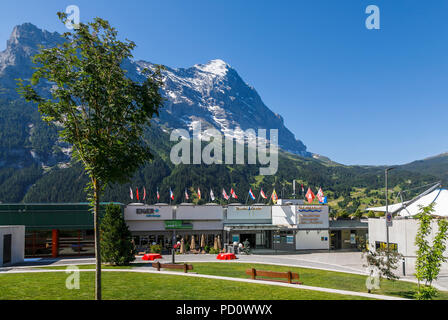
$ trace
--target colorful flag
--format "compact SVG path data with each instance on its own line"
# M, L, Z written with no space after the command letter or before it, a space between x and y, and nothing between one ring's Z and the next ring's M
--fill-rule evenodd
M197 193L198 197L199 201L201 198L201 192L199 188L198 189Z
M253 199L251 200L255 200L255 197L250 187L249 194L249 196Z
M222 194L224 198L224 199L229 200L229 197L226 192L224 188L223 187Z
M174 194L172 190L171 189L170 187L170 199L173 200L174 200Z
M160 195L157 187L157 193L156 191L157 199L158 200L160 200Z
M230 192L232 197L232 198L237 199L238 199L238 198L234 190L233 189L232 187Z
M324 195L322 189L323 188L319 188L317 195L318 200L321 204L323 201Z
M264 192L262 188L261 187L260 194L263 199L267 199L267 197Z
M146 199L146 188L144 187L143 201L144 200Z
M138 187L136 189L136 199L139 200L139 196Z
M271 198L274 204L276 204L278 199L278 197L276 193L275 188L272 193Z
M322 199L322 201L318 201L322 204L327 204L328 203L327 198L325 195Z
M306 198L309 203L312 203L315 198L315 196L311 189L309 187L308 190L306 194Z
M188 200L189 200L189 197L187 189L185 189L185 199Z
M210 197L212 201L215 201L215 197L212 188L210 191Z
M303 184L301 184L302 196L304 193L304 188Z
M133 192L131 186L130 188L130 197L132 201L133 199Z

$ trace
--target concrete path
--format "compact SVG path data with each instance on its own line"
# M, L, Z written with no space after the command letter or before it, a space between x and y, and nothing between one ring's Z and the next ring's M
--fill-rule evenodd
M238 260L225 261L217 260L216 255L202 254L175 255L176 262L216 262L225 263L229 262L252 263L260 263L299 267L365 275L367 275L366 270L363 266L364 261L360 252L315 252L311 253L298 253L294 254L268 255L255 254L251 255L238 255ZM51 266L81 264L95 264L95 258L72 258L56 259L46 258L37 261L33 260L13 267L11 268L35 266ZM440 290L448 291L448 270L441 270L439 278L433 285ZM401 264L397 272L402 280L416 283L416 278L412 275L412 270L407 270L407 276L402 276ZM159 262L171 262L171 255L163 255L163 259ZM138 256L134 263L142 263L141 256Z
M140 268L128 269L102 269L102 272L133 272L140 273L163 274L178 276L194 277L240 282L259 284L264 284L274 286L288 287L296 289L316 291L343 295L364 297L383 300L409 300L404 298L358 292L343 290L319 287L284 283L259 280L226 277L191 273L187 273L168 271L157 271L151 268L139 267ZM9 270L0 271L0 274L34 273L66 272L66 270L42 269L24 269L13 268ZM80 272L94 272L94 269L79 269Z

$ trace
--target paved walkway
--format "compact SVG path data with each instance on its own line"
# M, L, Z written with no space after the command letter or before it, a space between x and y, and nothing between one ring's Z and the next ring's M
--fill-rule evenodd
M238 255L238 260L222 261L216 259L216 255L199 254L175 255L176 262L218 262L225 263L229 262L252 263L261 263L300 267L350 273L367 275L366 270L363 266L364 261L360 252L315 252L313 253L298 253L294 254L268 255L255 254L251 255ZM45 265L49 266L81 264L95 264L95 258L90 258L54 259L48 258L38 260L32 259L32 260L13 267L12 268ZM448 270L442 270L438 279L433 285L440 290L448 291ZM412 270L407 270L408 276L402 277L401 264L396 272L400 275L400 279L412 282L416 282L415 278L412 274ZM171 255L164 255L160 262L171 262ZM135 263L143 263L140 256L136 258Z
M269 281L227 277L189 273L185 273L169 271L157 271L151 268L139 267L140 268L128 269L102 269L102 272L132 272L141 273L164 274L170 275L192 277L213 279L230 281L269 285L287 287L302 290L309 290L343 295L364 297L383 300L409 300L404 298L358 292L311 286L274 282ZM9 270L0 271L0 274L33 273L41 273L64 272L67 270L41 269L33 269L31 268L27 269L12 268ZM80 272L94 272L94 269L79 269Z

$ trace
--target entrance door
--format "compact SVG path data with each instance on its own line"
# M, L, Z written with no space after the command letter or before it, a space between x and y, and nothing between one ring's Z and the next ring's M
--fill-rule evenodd
M240 243L244 243L246 240L246 239L248 240L250 244L250 248L252 249L256 248L256 234L240 234Z
M6 264L11 262L12 241L11 238L12 240L11 234L6 234L8 235L4 235L3 240L3 264Z
M330 232L331 244L331 249L336 249L334 250L341 249L342 245L341 236L341 231L339 230L333 230Z

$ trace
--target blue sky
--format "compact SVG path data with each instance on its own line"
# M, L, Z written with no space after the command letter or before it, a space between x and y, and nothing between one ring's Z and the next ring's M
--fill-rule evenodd
M118 29L120 35L136 42L135 58L176 67L187 67L217 58L222 59L235 68L246 82L255 87L267 106L284 117L287 127L307 145L309 151L325 155L338 162L346 164L401 164L448 151L448 23L446 19L448 4L447 0L370 0L304 0L278 1L264 0L210 0L84 1L14 1L3 2L0 14L0 50L4 50L13 26L28 21L50 31L65 32L55 13L75 3L80 9L82 21L88 21L97 16L107 19ZM365 26L365 9L372 3L380 8L381 30L367 30Z

